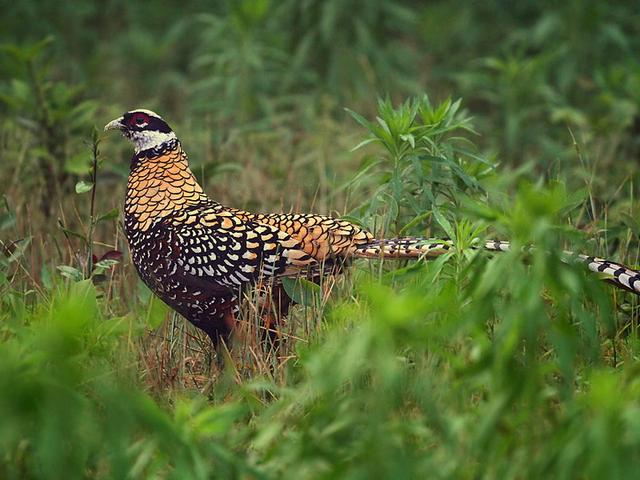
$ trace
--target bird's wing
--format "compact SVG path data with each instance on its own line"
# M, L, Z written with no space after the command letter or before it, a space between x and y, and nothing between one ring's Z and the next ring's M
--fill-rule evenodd
M175 243L174 250L173 267L191 276L234 289L240 286L257 281L262 278L275 276L304 268L316 263L313 257L304 251L300 242L287 233L273 226L250 221L245 221L231 212L212 208L187 209L165 221L164 228L171 232Z
M248 214L250 219L263 225L275 227L299 242L302 250L317 260L322 261L330 257L347 256L353 253L357 246L368 243L374 239L373 234L349 222L325 216L312 214Z

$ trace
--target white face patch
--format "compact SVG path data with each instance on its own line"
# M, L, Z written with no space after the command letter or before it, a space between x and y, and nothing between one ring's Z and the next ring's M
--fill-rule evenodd
M130 138L134 145L135 152L138 153L142 151L158 147L162 144L170 141L176 139L176 135L173 131L168 133L149 130L151 131L136 131L128 132L127 136Z

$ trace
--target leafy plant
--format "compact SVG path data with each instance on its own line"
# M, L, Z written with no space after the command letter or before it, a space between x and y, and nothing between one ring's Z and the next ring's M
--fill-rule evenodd
M233 118L241 122L251 120L268 112L274 98L286 92L285 83L279 73L286 69L288 57L277 34L273 31L269 13L270 2L266 0L242 0L226 2L226 15L202 14L197 17L196 22L200 31L200 47L193 60L193 69L202 79L194 85L193 94L199 100L199 111L215 112L218 118Z
M101 222L117 219L119 215L119 209L114 209L102 214L96 214L96 199L99 157L99 140L98 133L94 128L92 143L90 181L80 180L75 187L76 194L81 195L90 192L89 214L88 225L85 233L80 233L67 229L60 219L59 224L68 242L72 244L71 239L75 238L80 240L84 249L81 253L77 251L76 258L79 266L61 265L57 267L62 275L76 281L92 277L96 281L104 280L104 273L117 264L122 257L122 253L116 250L110 250L106 252L99 258L94 254L94 232L97 225Z
M418 28L414 11L403 2L395 1L330 0L326 1L312 0L297 1L289 0L282 3L274 10L279 29L286 31L286 44L292 59L290 63L301 87L327 92L337 97L340 101L370 98L380 91L410 93L418 91L419 87L415 79L418 56L403 40Z
M53 40L49 37L41 41L24 47L6 44L1 49L2 54L10 57L11 62L3 62L7 66L6 76L7 80L0 84L0 101L4 106L34 138L35 144L31 146L31 155L37 159L36 165L46 194L40 203L45 214L51 214L51 202L47 199L54 198L56 190L69 191L70 175L87 172L79 167L80 145L77 139L78 134L89 130L95 110L95 102L83 99L83 86L73 86L61 81L54 81L50 76L52 58L44 59Z
M473 133L470 118L460 110L460 101L453 102L449 99L434 107L426 95L421 98L408 100L395 109L389 100L381 100L378 104L378 115L374 123L349 109L351 116L369 131L370 137L356 146L354 150L373 143L382 147L384 154L368 161L356 176L358 182L364 176L377 175L379 185L374 191L370 199L358 209L368 219L383 209L386 222L381 228L391 233L406 232L424 223L432 216L448 235L452 233L447 221L441 211L456 205L458 193L471 190L480 191L477 174L485 174L492 169L492 165L473 150L475 146L460 134Z

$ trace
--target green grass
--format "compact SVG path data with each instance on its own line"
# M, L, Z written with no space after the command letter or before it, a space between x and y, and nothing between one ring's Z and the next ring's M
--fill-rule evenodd
M376 2L231 0L211 6L196 0L162 8L145 2L55 3L32 0L3 7L0 44L0 241L0 478L633 478L640 467L638 297L606 285L579 265L562 263L561 250L568 248L617 260L633 267L640 264L638 186L640 60L639 13L632 2L571 1L560 7L524 1L506 10L501 2ZM224 371L219 370L206 338L164 306L136 279L120 224L131 147L122 139L92 133L127 109L141 106L156 110L173 126L190 155L192 168L211 196L224 204L260 211L311 211L345 217L384 235L428 235L452 238L460 248L431 262L358 262L343 276L310 290L281 327L280 349L259 343L261 323L249 298ZM493 256L472 247L484 238L510 239L516 248Z

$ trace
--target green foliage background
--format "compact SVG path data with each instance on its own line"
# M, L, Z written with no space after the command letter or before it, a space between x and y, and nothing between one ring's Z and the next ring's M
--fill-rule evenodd
M0 478L632 478L640 468L638 297L614 290L561 257L565 247L637 266L639 249L640 11L636 1L607 3L594 0L540 1L250 0L159 2L0 1L0 179L3 197L0 226ZM129 259L119 220L131 151L123 139L103 139L95 129L134 107L152 108L170 122L190 154L192 167L210 195L225 204L261 211L312 211L342 216L387 236L411 234L453 238L458 249L427 263L360 262L343 278L317 289L299 285L300 305L281 328L281 348L260 344L259 323L248 300L239 337L221 372L205 339L164 307L139 283ZM492 256L471 247L486 238L510 239L512 252Z

